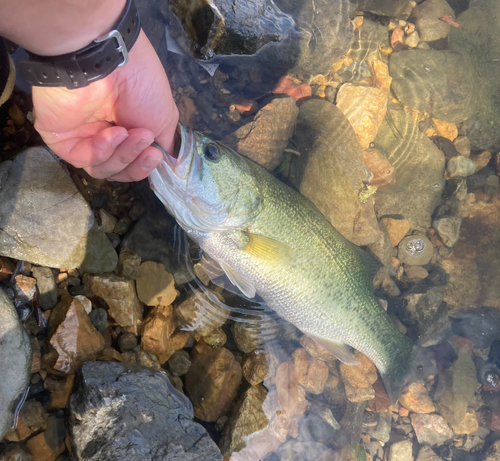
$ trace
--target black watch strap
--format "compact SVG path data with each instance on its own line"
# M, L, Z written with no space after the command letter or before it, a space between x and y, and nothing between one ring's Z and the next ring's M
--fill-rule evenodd
M128 0L125 9L117 24L110 33L96 39L85 47L75 52L57 56L40 56L29 53L29 60L19 61L18 67L25 79L32 85L50 87L64 87L71 89L84 87L97 80L104 78L117 68L124 65L128 59L128 52L136 41L140 31L140 19L133 0Z

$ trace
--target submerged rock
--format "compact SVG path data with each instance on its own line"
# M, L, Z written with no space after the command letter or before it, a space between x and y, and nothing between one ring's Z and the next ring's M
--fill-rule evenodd
M76 455L79 460L111 461L117 459L126 459L132 461L178 459L197 461L215 460L222 461L222 457L216 445L202 426L194 422L192 406L186 397L174 388L163 372L156 372L140 367L129 367L125 365L109 362L88 362L82 369L77 388L70 401L70 417L69 424Z
M299 111L294 98L290 97L274 99L260 110L256 115L253 121L240 128L233 134L225 138L224 142L241 154L248 157L268 170L272 170L280 164L282 159L284 150L287 146L293 134L295 126L295 121Z
M337 107L325 101L312 99L301 106L298 118L295 137L301 156L293 160L290 178L299 191L310 199L343 236L359 245L366 245L378 240L380 231L373 209L373 199L369 197L365 203L361 202L359 196L363 189L363 181L368 182L370 174L363 161L363 156L353 129L347 119Z
M446 15L450 15L454 20L455 16L453 10L447 2L446 0L426 0L414 8L410 17L410 21L414 22L418 32L422 41L433 41L446 38L448 36L451 26L445 22L440 20L439 18Z
M14 411L22 395L29 383L32 361L31 345L28 336L19 321L17 313L9 299L2 289L0 289L0 370L2 370L2 378L0 381L0 440L10 430L13 422Z
M47 148L33 147L18 154L14 160L0 163L0 253L5 256L50 267L69 268L78 267L85 271L97 273L113 271L117 262L117 255L103 231L95 227L93 214L89 206L61 165Z
M453 432L448 425L442 416L435 414L419 414L413 413L411 416L411 423L415 431L419 443L433 445L441 444L453 437Z
M418 124L409 112L398 106L389 109L387 115L378 132L374 142L376 147L380 147L382 151L387 153L388 159L395 169L396 184L380 189L375 195L375 208L378 216L401 215L409 221L412 229L417 230L427 231L431 223L431 216L436 206L440 203L445 181L443 175L445 164L444 154L419 130Z
M477 83L474 78L472 68L468 61L460 54L447 51L427 50L410 50L391 54L390 62L390 74L393 79L392 88L399 100L404 104L446 122L461 122L471 117L475 109Z

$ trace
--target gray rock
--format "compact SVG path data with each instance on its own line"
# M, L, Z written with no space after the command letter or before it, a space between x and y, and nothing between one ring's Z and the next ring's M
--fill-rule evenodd
M19 322L17 313L11 302L5 294L0 288L0 370L2 370L2 378L0 381L0 440L11 429L14 411L22 395L29 383L32 361L31 343L28 336L23 327Z
M473 115L476 101L476 89L477 83L473 76L473 68L466 59L460 54L447 51L427 50L420 50L416 49L391 54L389 67L390 75L393 79L391 88L402 103L446 122L457 123L468 119Z
M47 267L33 267L32 272L37 281L37 285L39 293L39 299L40 305L43 310L48 310L53 308L57 302L58 292L57 286L54 275L51 269Z
M398 257L401 262L410 265L424 265L429 263L434 253L434 247L428 238L422 235L410 235L412 236L407 236L402 239L398 246Z
M381 233L374 213L372 197L368 198L364 204L358 196L363 190L363 181L368 181L370 174L363 161L362 153L354 131L346 117L336 106L321 100L309 100L301 106L297 122L295 139L301 156L292 160L290 179L303 195L309 198L342 235L357 245L367 245L378 240Z
M120 349L121 352L124 352L129 351L133 349L137 346L138 342L137 338L134 334L127 332L123 334L118 338L118 345Z
M0 167L0 254L20 260L26 260L43 266L71 268L79 267L88 272L105 272L113 270L117 262L117 255L103 231L94 226L94 218L90 208L68 175L48 149L41 147L32 147L17 155L12 162L3 162Z
M390 446L388 461L413 461L413 457L412 453L413 445L410 440L403 440L398 442L394 443Z
M445 181L443 176L445 164L445 159L443 154L419 129L415 120L403 110L396 108L388 107L388 115L380 127L374 142L377 148L386 153L389 161L395 168L396 184L379 190L375 195L375 208L378 216L393 215L401 215L408 219L413 230L427 231L431 223L431 216L434 210L440 203Z
M371 428L366 431L371 437L382 442L386 443L389 441L390 437L392 419L390 413L380 413L379 419L375 427Z
M299 111L295 99L291 97L286 97L282 98L276 98L259 110L253 121L241 127L234 133L228 136L224 139L224 143L228 145L244 156L248 157L268 170L272 171L280 164L283 157L284 150L287 146L293 134L295 126L295 122Z
M451 327L446 303L443 303L444 291L440 286L430 288L417 284L408 291L403 297L407 302L403 310L403 323L409 328L409 336L420 345L424 347L428 347L440 343L443 339L445 334Z
M107 311L103 308L95 308L89 313L89 317L93 326L95 327L97 331L101 332L105 330L108 326L107 315Z
M177 252L178 248L174 248L171 243L174 242L174 228L175 224L164 209L160 209L157 211L147 211L135 224L131 230L122 241L121 245L121 249L127 249L139 255L142 261L152 261L164 264L166 271L173 275L177 285L181 285L193 279L186 267L185 260L185 255L182 251L179 257Z
M357 10L362 11L368 12L372 13L376 15L392 17L398 17L406 14L406 17L411 10L411 5L409 0L358 0Z
M448 36L451 26L438 19L443 16L449 15L455 18L454 12L446 0L427 0L416 6L413 10L409 20L414 23L422 41L433 41L445 38Z
M484 188L484 192L489 195L498 195L500 191L500 178L495 175L491 175L486 178L486 183Z
M169 371L175 376L182 376L186 374L191 366L191 362L189 358L189 353L184 350L180 350L175 352L172 356L167 362L167 366Z
M435 414L420 414L412 413L410 417L411 419L411 423L415 431L419 443L433 445L441 444L453 437L453 432L448 425L442 416Z
M454 179L459 179L466 178L474 173L476 169L475 163L469 158L460 155L452 157L448 160L446 170L449 178Z
M222 461L222 456L218 448L202 426L192 421L193 415L192 405L187 398L173 387L164 373L140 367L132 367L110 362L86 362L82 368L78 385L70 400L70 416L69 425L76 455L80 461L86 460L105 461L119 460L184 461Z
M432 224L434 228L445 245L450 248L454 246L458 241L460 234L460 229L462 218L455 216L446 216L435 219Z

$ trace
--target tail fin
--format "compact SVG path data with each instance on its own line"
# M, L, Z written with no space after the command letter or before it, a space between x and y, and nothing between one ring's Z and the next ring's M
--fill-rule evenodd
M388 395L392 403L395 404L400 396L404 387L410 382L421 381L425 380L429 376L434 374L438 371L435 366L424 354L422 348L416 345L410 344L404 355L399 355L394 362L394 366L381 375L383 381Z

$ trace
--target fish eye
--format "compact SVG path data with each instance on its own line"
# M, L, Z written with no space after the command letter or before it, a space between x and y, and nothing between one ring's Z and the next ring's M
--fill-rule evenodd
M207 144L204 148L204 155L207 160L212 161L217 161L219 158L220 154L219 149L217 145L213 143L209 143L211 144Z

